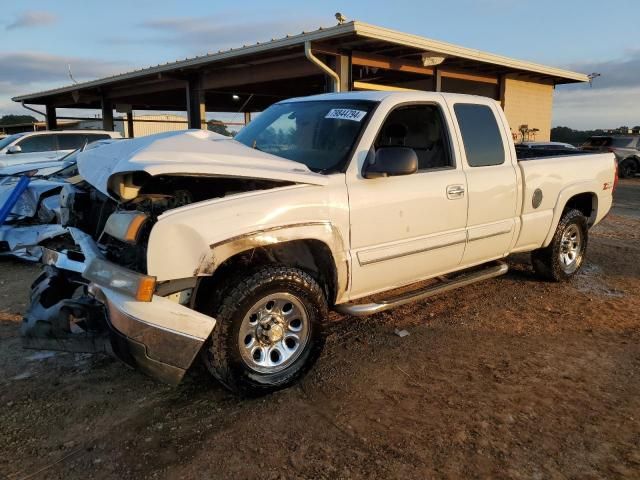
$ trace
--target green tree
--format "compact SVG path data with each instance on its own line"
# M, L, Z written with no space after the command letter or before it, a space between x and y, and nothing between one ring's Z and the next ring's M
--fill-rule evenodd
M554 141L568 143L578 146L585 142L590 137L596 135L605 135L604 131L599 129L595 130L587 130L583 131L579 130L575 130L565 126L559 126L551 129L551 140Z
M208 130L225 136L232 137L237 133L228 129L227 125L223 124L218 120L212 119L207 122L207 126Z
M37 119L30 115L19 115L9 114L7 115L3 115L0 119L0 125L8 125L26 123L32 123L37 121Z

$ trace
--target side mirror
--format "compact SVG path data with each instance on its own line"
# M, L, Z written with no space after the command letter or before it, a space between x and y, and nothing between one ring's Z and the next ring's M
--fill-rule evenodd
M416 153L412 148L396 146L398 147L380 147L375 152L371 151L366 160L363 169L363 177L368 179L391 176L407 175L415 173L418 169L418 158Z
M21 146L17 145L12 145L14 146L9 147L7 151L8 154L15 154L23 152Z

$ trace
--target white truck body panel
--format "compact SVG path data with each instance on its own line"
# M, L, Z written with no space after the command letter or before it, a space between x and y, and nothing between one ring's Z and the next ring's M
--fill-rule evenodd
M340 94L342 98L375 98L380 102L358 144L345 174L322 175L292 171L296 163L280 159L283 174L276 167L252 170L254 176L285 175L278 177L314 185L284 187L262 192L251 192L194 204L167 212L159 218L151 234L148 251L148 273L164 280L209 272L203 265L217 264L210 247L252 232L309 223L325 222L335 227L343 244L329 246L349 261L349 288L338 296L339 302L352 300L507 256L512 251L532 250L548 244L570 192L593 192L599 199L598 213L593 223L599 222L611 206L611 192L602 189L604 184L613 182L613 156L609 154L543 159L518 162L506 119L497 102L483 97L423 92L368 92ZM450 130L451 151L456 160L455 168L421 172L412 175L372 179L362 178L362 165L385 117L398 105L413 103L439 104ZM505 151L505 161L502 165L474 168L468 165L453 108L455 102L483 104L491 108L499 124ZM177 151L168 138L152 149L155 153L140 160L134 155L125 167L117 166L116 171L143 167L148 173L156 174L162 169L149 159L163 155L172 169ZM460 184L467 191L463 198L447 199L447 187ZM182 153L190 170L202 169L209 151L197 162L189 162L190 153ZM538 187L544 192L542 204L535 210L531 205L532 194ZM263 163L267 156L256 150L256 161ZM313 98L335 98L334 93ZM208 159L217 166L222 162ZM211 142L216 145L229 140Z

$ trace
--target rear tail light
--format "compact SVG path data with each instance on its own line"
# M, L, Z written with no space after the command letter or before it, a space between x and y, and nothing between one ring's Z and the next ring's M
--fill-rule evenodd
M614 166L615 172L613 185L612 190L612 194L614 193L618 184L619 177L618 174L618 163L617 159L614 159Z

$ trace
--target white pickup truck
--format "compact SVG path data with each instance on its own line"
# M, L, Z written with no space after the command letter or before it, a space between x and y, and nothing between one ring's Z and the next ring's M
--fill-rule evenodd
M255 395L291 385L308 370L321 353L329 308L350 316L366 315L507 272L503 259L513 252L532 252L533 269L544 279L566 281L580 269L585 255L589 230L608 214L617 177L614 156L609 153L517 158L508 125L499 104L489 98L426 92L356 92L291 99L271 106L231 140L205 131L173 132L120 142L80 154L77 166L86 183L61 191L62 217L68 233L53 245L42 245L45 271L33 286L30 308L21 327L26 347L91 351L104 350L171 384L179 382L198 354L215 377L234 391Z

